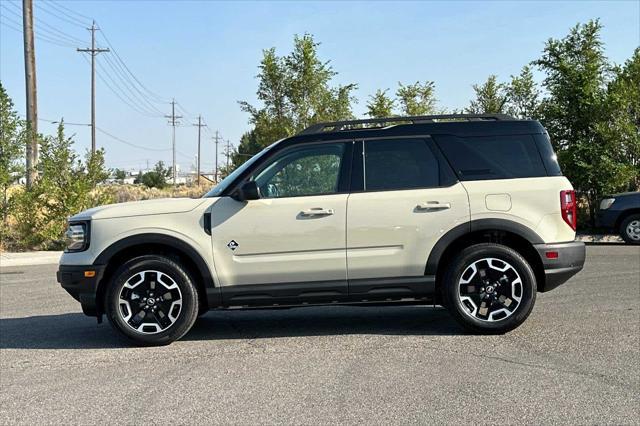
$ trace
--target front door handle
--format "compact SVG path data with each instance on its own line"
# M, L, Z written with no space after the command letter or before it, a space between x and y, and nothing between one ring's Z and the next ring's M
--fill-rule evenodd
M309 208L311 209L307 209L300 212L301 216L305 217L322 216L327 216L335 214L333 209L313 208Z
M451 207L450 203L441 203L437 201L428 201L418 204L416 207L417 210L422 211L437 211L444 210L452 208Z

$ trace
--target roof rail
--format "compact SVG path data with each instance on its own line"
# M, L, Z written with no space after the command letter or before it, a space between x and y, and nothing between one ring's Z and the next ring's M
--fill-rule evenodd
M299 135L360 129L372 129L386 127L386 124L391 124L395 123L404 124L411 123L411 124L434 123L442 121L478 121L491 120L495 121L510 120L516 120L513 117L505 114L444 114L440 115L406 116L352 120L331 122L319 123L308 127L299 133Z

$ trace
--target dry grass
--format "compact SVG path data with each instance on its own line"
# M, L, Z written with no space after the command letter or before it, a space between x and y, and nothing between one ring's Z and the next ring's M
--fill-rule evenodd
M139 185L106 185L98 188L96 191L104 191L110 195L114 203L118 203L161 198L179 198L183 197L192 198L199 198L211 189L211 185L189 186L179 186L174 189L170 187L163 189L149 188Z

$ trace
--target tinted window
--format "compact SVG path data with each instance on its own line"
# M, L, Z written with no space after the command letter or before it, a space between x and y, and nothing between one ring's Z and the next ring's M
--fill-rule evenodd
M479 180L517 178L546 176L546 171L543 165L533 137L528 135L471 137L461 138L448 136L435 138L461 180Z
M277 198L326 194L336 193L337 191L344 150L344 144L333 144L331 145L322 145L293 149L274 158L259 172L255 179L263 198Z
M545 167L549 176L561 176L562 172L558 163L556 154L553 150L551 143L547 134L534 135L536 140L539 151Z
M364 141L364 159L365 190L370 191L435 187L439 186L440 167L438 162L428 146L426 140L395 140Z

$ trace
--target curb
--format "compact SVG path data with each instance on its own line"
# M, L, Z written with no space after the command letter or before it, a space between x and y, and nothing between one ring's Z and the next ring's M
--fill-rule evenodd
M40 265L57 264L63 252L59 251L35 251L33 252L28 252L12 253L6 252L0 253L0 268L8 267L23 266Z
M589 234L578 234L576 237L576 241L581 241L587 244L593 245L602 244L608 244L612 245L619 244L626 244L619 236L615 235Z

